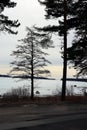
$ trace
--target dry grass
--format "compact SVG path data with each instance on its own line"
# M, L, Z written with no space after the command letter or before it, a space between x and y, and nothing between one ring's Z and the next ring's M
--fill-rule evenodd
M30 97L22 97L24 98L20 97L22 98L14 97L4 98L0 99L0 106L18 106L26 104L33 104L31 103L36 104L58 104L63 103L61 101L61 97L59 96L49 96L47 97L36 97L32 100L31 101ZM78 103L87 102L87 96L66 96L66 98L65 102L68 103Z
M50 96L46 97L34 97L34 98L32 101L30 97L22 97L20 98L16 97L12 97L4 98L0 99L0 104L6 104L9 105L7 104L14 105L12 104L17 105L30 104L34 103L32 104L55 104L59 102L60 102L60 97L56 96Z
M69 101L77 103L78 102L86 102L87 100L87 96L67 96L66 99L66 101Z

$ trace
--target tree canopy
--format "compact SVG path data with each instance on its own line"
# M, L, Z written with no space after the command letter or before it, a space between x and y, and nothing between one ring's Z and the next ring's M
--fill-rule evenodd
M19 20L10 20L9 17L3 14L6 7L7 8L13 8L17 5L16 4L15 2L11 2L11 0L0 0L0 31L2 32L3 31L13 34L17 34L17 31L15 31L11 28L16 28L21 24L17 21Z
M75 38L73 42L73 45L67 49L67 56L69 57L67 57L71 64L72 63L73 63L74 67L77 71L77 76L87 75L87 66L86 68L87 64L87 13L86 15L87 9L87 1L85 0L82 0L78 1L74 8L75 12L76 12L76 16L75 17L72 21L73 22L69 21L70 22L72 23L72 26L75 26L76 32ZM77 20L74 20L75 19Z
M64 17L63 17L65 12L64 7L64 0L47 0L41 1L43 0L37 0L41 3L40 4L45 6L46 15L45 16L46 19L54 19L58 21L58 25L51 25L45 26L42 28L38 28L41 29L45 31L54 32L59 32L60 37L62 35L64 35ZM67 23L68 21L67 26L67 30L72 28L72 25L68 25L72 23L68 22L69 21L77 14L73 13L74 12L73 7L74 5L75 7L76 1L74 0L68 0L70 1L66 1L67 11L66 9L67 13Z
M82 33L82 29L84 34L84 30L86 30L87 32L87 30L84 25L86 25L87 17L86 13L87 11L87 1L85 0L66 0L67 8L67 31L73 29L75 29L78 34ZM46 13L45 18L48 19L54 19L58 21L58 25L51 25L45 26L41 28L38 28L44 30L44 31L55 32L59 32L59 34L60 36L64 34L64 17L63 19L64 13L64 0L37 0L41 3L40 4L45 6L45 11Z

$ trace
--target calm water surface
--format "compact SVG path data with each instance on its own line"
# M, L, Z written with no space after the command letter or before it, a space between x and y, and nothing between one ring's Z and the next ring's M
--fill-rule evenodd
M37 90L41 93L39 94L44 96L47 95L52 95L56 93L57 93L58 90L61 90L62 83L61 80L57 79L58 80L35 80L35 93ZM16 88L24 86L26 86L30 87L30 80L26 81L28 80L24 81L18 81L18 79L4 78L0 78L0 94L2 94L12 89L12 88ZM73 91L75 93L81 93L82 87L87 87L87 83L85 82L76 82L68 81L67 83L67 87L70 91L71 87L72 86L76 85L78 87L72 87L74 88Z

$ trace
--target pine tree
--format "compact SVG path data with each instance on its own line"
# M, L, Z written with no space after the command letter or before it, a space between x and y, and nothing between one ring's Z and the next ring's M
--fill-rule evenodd
M77 71L77 76L80 76L87 75L87 66L86 68L87 64L87 12L86 14L87 10L87 1L85 0L79 0L75 5L73 8L74 9L76 14L75 13L75 18L71 19L73 20L71 21L72 20L68 21L70 23L71 27L74 27L75 25L76 34L75 38L73 42L73 45L69 48L67 49L67 53L68 59L70 62L71 64L72 62L74 67Z
M74 63L75 68L80 70L79 73L80 74L81 74L83 70L83 75L86 69L83 69L86 68L86 63L85 63L85 67L83 61L85 62L86 55L86 46L85 46L87 39L87 13L86 15L87 9L87 1L85 0L43 0L45 1L38 0L41 4L45 6L46 16L45 14L46 19L53 19L58 20L58 25L49 25L45 27L41 28L38 29L51 32L59 32L59 35L65 37L64 40L64 45L63 56L64 62L63 67L64 65L63 72L63 76L62 93L62 100L65 100L66 83L67 67L67 60L69 60ZM73 46L67 50L67 35L71 29L75 29L76 33L76 37L74 38L77 39L73 41ZM79 54L77 50L82 50L82 52L81 52L79 56ZM83 50L85 54L85 58L83 52ZM65 14L66 16L66 21L65 18ZM84 57L83 59L81 58ZM65 32L66 30L66 34ZM83 46L85 47L82 47Z
M64 42L63 46L64 45L63 47L64 51L63 49L64 54L63 59L64 59L63 66L63 75L62 90L62 101L65 100L66 89L66 85L67 69L67 50L66 52L67 48L67 35L68 27L67 22L70 18L71 20L72 15L70 13L72 9L73 3L74 5L73 1L75 0L68 0L70 1L64 0L43 0L45 1L37 0L41 3L39 4L45 5L46 9L45 7L46 15L45 14L46 19L53 19L58 20L58 25L51 25L53 26L49 25L48 26L41 28L38 29L40 30L52 32L59 32L59 35L64 37Z
M35 28L31 29L27 27L27 34L25 38L20 40L19 39L20 43L21 44L17 45L16 49L18 50L14 51L13 51L12 55L15 56L16 60L15 60L11 63L13 68L12 69L11 73L15 74L15 73L13 72L18 72L20 73L16 73L16 76L17 75L22 78L27 79L31 79L31 99L35 98L34 97L34 77L41 77L41 74L43 77L43 74L50 74L50 71L45 69L44 67L47 66L48 63L51 63L44 57L48 54L43 51L42 52L42 47L46 48L51 47L52 40L51 42L50 38L51 39L49 35L47 34L42 34L36 33L38 32L34 29Z
M17 21L19 20L10 20L9 17L4 15L3 12L5 9L6 8L13 8L17 5L16 4L15 2L11 2L10 0L0 0L0 31L3 32L1 31L7 32L13 34L17 34L17 31L12 30L12 28L16 28L21 24Z

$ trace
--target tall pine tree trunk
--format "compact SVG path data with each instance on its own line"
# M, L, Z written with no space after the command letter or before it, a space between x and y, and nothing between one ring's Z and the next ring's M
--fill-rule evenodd
M34 73L33 66L33 42L32 40L31 47L31 98L33 101L34 97L34 74L33 71Z
M65 100L66 92L66 84L67 70L67 51L66 53L67 47L67 0L64 0L64 57L63 61L64 59L63 64L63 73L62 86L62 91L61 100L64 101Z

